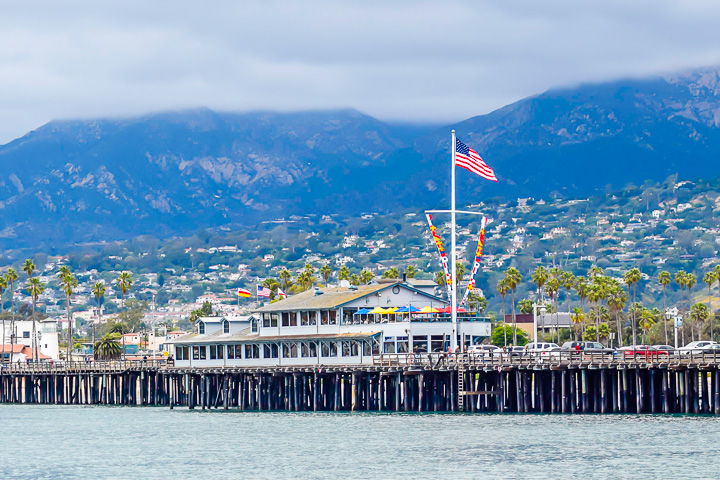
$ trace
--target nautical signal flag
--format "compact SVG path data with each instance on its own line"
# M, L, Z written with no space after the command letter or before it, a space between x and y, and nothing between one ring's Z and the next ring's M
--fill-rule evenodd
M257 285L257 297L264 297L269 298L271 293L270 289L260 285Z
M492 181L498 182L493 170L486 164L475 150L469 147L456 138L455 153L455 161L456 165L466 169L482 177Z
M251 297L251 292L247 290L240 288L238 288L238 292L237 293L238 297L244 297L248 298Z
M287 298L287 295L282 289L278 288L278 296L283 298Z

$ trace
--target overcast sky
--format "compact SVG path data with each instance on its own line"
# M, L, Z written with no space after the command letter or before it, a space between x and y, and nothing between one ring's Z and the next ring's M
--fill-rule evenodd
M44 2L7 0L0 7L0 143L5 143L53 119L119 116L202 106L225 111L318 109L351 106L384 120L439 123L459 121L553 87L720 64L720 1L611 0L435 1L314 0L310 1L131 1L114 2L58 0Z

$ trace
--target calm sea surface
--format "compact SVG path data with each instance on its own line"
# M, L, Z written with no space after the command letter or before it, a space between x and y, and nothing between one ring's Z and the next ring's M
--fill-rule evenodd
M471 415L397 414L303 414L281 413L204 412L162 408L117 407L0 406L0 479L161 479L318 478L366 479L385 478L566 478L720 478L720 417L628 416Z

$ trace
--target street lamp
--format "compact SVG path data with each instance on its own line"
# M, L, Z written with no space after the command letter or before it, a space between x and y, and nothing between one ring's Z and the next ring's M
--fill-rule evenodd
M675 307L666 310L665 314L666 320L674 319L674 326L673 324L674 331L674 345L676 349L678 346L678 327L682 325L682 316L678 315L678 309Z
M537 340L538 329L537 316L538 304L533 302L533 332L534 330L533 342L537 343L538 339ZM540 313L543 318L543 327L544 325L544 317L546 313L546 308L543 303L540 307Z

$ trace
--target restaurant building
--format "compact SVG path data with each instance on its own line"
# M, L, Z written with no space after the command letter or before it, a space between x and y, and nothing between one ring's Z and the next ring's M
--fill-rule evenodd
M392 281L360 286L316 288L258 308L252 315L241 317L202 317L197 320L194 332L177 338L169 342L176 366L275 366L373 364L374 356L384 354L432 352L446 351L450 343L452 327L449 311L448 301L404 282ZM464 313L458 313L458 344L463 345L477 344L490 334L490 323L488 319Z

